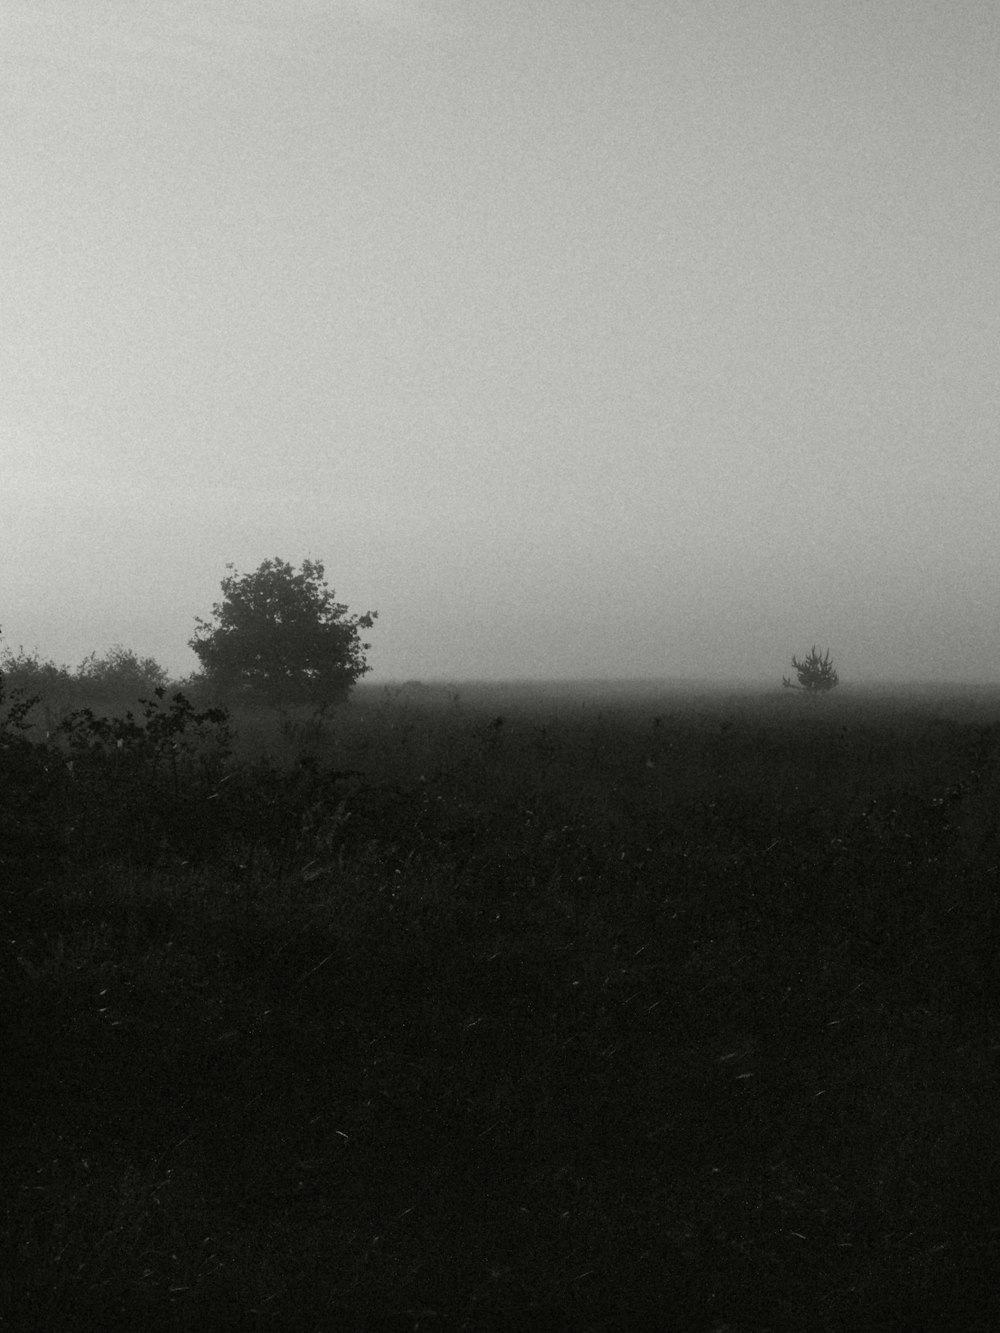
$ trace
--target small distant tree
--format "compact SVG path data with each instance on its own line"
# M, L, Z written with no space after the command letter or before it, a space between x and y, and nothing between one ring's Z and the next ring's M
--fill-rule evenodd
M113 646L101 659L93 652L77 667L76 678L86 693L132 700L143 693L149 693L167 685L167 673L152 657L139 658L133 650L124 648L120 644Z
M334 592L326 587L322 562L305 560L299 572L278 558L264 561L255 572L239 575L231 564L225 567L231 571L221 584L224 599L212 607L216 624L197 618L198 632L189 644L201 663L205 683L223 696L277 704L310 703L320 706L341 702L361 676L370 670L363 655L372 645L360 641L359 630L372 628L377 612L347 618L347 606L336 603Z
M830 660L829 650L822 656L814 645L808 655L801 662L793 656L792 665L797 674L798 684L793 683L788 676L783 677L783 684L785 688L802 689L809 693L820 693L830 691L838 685L839 677Z
M21 645L17 654L7 649L0 660L0 670L6 678L10 687L47 697L55 693L68 694L72 691L72 678L68 666L58 667L53 661L42 661L37 652L29 656Z

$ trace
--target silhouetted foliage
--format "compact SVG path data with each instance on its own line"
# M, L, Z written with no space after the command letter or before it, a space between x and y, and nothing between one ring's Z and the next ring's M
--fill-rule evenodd
M238 575L231 564L226 566L231 572L222 582L223 600L212 607L217 625L197 618L198 634L189 644L200 660L206 681L225 697L260 701L272 704L310 703L322 706L342 701L359 678L369 670L363 654L371 645L360 641L359 630L371 628L377 612L347 618L347 606L335 603L334 592L326 587L322 562L305 560L299 573L277 557L263 562L253 573Z
M51 784L48 780L49 765L43 748L33 745L25 734L30 728L28 717L39 700L20 689L10 687L4 673L0 673L0 817L0 870L10 862L32 856L38 847L45 844L48 822L47 798L51 795Z
M839 684L839 677L830 660L829 650L822 656L815 645L801 663L794 655L791 662L798 675L798 686L787 677L783 677L783 685L787 688L798 688L810 693L818 693L830 691Z
M39 705L69 705L77 696L77 685L68 667L59 667L51 660L42 662L37 653L29 655L21 645L16 656L10 649L6 649L0 664L9 695L32 696L32 704L25 708L23 716Z
M189 856L199 852L223 831L211 827L218 817L210 805L223 779L230 750L228 716L224 709L211 709L198 713L179 690L167 703L165 688L157 687L154 699L141 699L141 719L129 711L122 717L97 716L90 708L77 709L57 725L49 743L32 747L45 759L47 791L57 792L59 815L46 841L50 852L69 845L80 862L111 855L149 864L168 853Z
M0 707L7 700L6 706L0 714L0 746L5 747L13 741L20 740L20 733L28 729L30 725L26 718L38 701L37 697L30 695L21 687L10 688L4 671L0 671Z
M140 691L152 691L167 686L167 673L151 656L140 659L135 652L118 644L113 647L101 659L93 652L77 668L77 678L81 685L96 693L118 696L126 695L138 698Z
M228 715L224 709L211 709L198 714L182 692L175 693L164 712L165 689L157 686L154 699L142 699L142 720L138 722L130 710L123 718L98 717L88 708L75 711L58 725L54 734L65 738L72 756L115 760L116 765L128 761L145 771L150 779L169 767L174 776L171 785L176 788L176 770L179 757L189 758L203 750L208 737L221 753L228 753L229 738Z
M51 732L57 720L73 709L89 706L105 710L123 711L143 696L167 685L167 672L151 657L140 658L135 652L118 644L102 655L91 653L74 672L67 666L57 666L52 660L42 661L37 652L29 655L22 645L16 655L9 649L5 651L0 664L9 691L17 691L34 697L34 723Z

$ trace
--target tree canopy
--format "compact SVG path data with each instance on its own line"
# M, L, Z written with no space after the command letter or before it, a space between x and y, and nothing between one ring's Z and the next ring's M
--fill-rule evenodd
M363 655L372 645L360 641L359 630L371 628L378 612L347 617L348 606L339 604L325 582L322 562L304 560L300 572L277 557L263 562L256 571L240 575L231 563L221 585L223 600L212 607L215 624L197 617L198 633L188 643L199 659L205 679L223 695L277 704L306 702L321 705L341 702L357 680L370 669Z
M93 652L77 668L77 680L97 690L126 695L143 691L150 692L167 684L167 673L152 657L140 658L134 651L119 644L112 647L101 659Z

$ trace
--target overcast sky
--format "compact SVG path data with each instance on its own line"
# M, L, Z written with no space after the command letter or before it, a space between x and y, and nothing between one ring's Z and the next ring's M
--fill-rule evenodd
M371 679L691 676L780 680L791 654L829 645L843 680L1000 678L1000 15L995 0L5 0L0 13L1 414L2 642L72 665L119 642L182 675L198 665L186 642L219 595L227 561L248 572L270 557L323 560L329 584L354 613L376 608Z

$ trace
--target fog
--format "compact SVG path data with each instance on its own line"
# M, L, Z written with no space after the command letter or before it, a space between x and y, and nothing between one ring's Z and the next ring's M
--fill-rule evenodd
M780 683L793 655L828 646L843 683L996 681L1000 625L997 349L1000 345L1000 17L992 1L620 0L171 0L6 0L0 18L4 250L0 510L3 528L2 645L72 665L119 642L182 676L198 665L186 642L217 599L228 561L245 573L269 558L323 560L329 584L353 614L375 609L370 680L686 679Z

